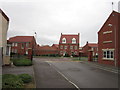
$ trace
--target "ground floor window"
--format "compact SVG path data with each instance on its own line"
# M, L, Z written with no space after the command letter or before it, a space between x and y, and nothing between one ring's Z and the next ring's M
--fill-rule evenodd
M60 54L63 54L62 50L61 52L60 50Z
M107 50L103 50L103 59L114 59L114 50L107 49L109 50L105 49Z
M28 54L28 50L26 50L26 54Z
M14 49L14 53L17 53L17 49Z
M64 46L64 49L67 49L67 46Z

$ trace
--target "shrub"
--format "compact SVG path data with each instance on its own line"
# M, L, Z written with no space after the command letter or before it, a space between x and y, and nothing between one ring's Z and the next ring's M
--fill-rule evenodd
M15 59L14 61L13 59L13 64L16 66L31 66L32 65L32 61L28 59Z
M68 55L66 52L65 57L70 57L69 54Z
M18 75L19 77L20 78L21 78L24 83L28 83L32 81L32 77L28 74L22 74Z
M11 74L4 74L2 77L2 87L5 88L22 88L23 86L23 82L18 76Z

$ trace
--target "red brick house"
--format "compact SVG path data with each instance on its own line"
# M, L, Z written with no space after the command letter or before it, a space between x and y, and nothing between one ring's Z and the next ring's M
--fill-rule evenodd
M54 44L51 46L58 49L59 48L59 44Z
M58 55L58 48L52 46L46 45L42 46L38 46L37 48L37 52L36 55L39 56L54 55L52 56Z
M12 53L16 53L20 55L26 55L24 54L29 55L30 55L30 56L34 54L35 47L36 45L36 41L34 37L35 36L17 36L9 38L9 42L13 43L12 44L12 47L11 51Z
M88 41L84 47L83 45L81 52L80 50L80 54L84 57L88 57L88 60L91 61L93 60L93 58L98 56L98 44L96 43L88 43Z
M120 13L119 13L115 11L113 11L108 18L98 33L98 52L99 54L98 58L98 62L101 63L111 65L117 66L120 65Z
M61 32L61 36L59 42L59 55L62 56L69 55L70 56L74 56L72 55L78 56L79 54L79 33L77 34L62 34Z

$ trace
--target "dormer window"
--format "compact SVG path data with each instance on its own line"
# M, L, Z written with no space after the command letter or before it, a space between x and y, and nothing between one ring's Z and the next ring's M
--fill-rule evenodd
M76 39L74 37L72 40L72 44L76 44Z
M62 41L62 43L66 43L66 38L63 38Z

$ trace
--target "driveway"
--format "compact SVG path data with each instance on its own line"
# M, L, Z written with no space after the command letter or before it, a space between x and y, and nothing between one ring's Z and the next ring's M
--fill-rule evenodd
M51 61L50 58L38 58L34 60L35 66L34 66L36 77L36 83L38 83L38 85L38 87L51 87L52 85L58 88L59 87L64 87L67 85L59 85L63 82L65 82L65 80L61 81L61 78L65 78L69 81L70 81L75 85L80 88L117 88L118 86L118 74L106 71L95 67L88 64L87 64L80 62L76 62L72 61L67 58L64 60L63 60L60 58L56 58L56 60L51 58ZM52 80L55 76L56 78L56 80ZM47 81L48 81L52 82L49 84ZM60 73L54 73L52 72L57 72L56 71ZM44 82L44 78L46 78L46 82L45 80ZM39 85L43 85L41 86L39 86ZM48 76L50 77L45 77Z

